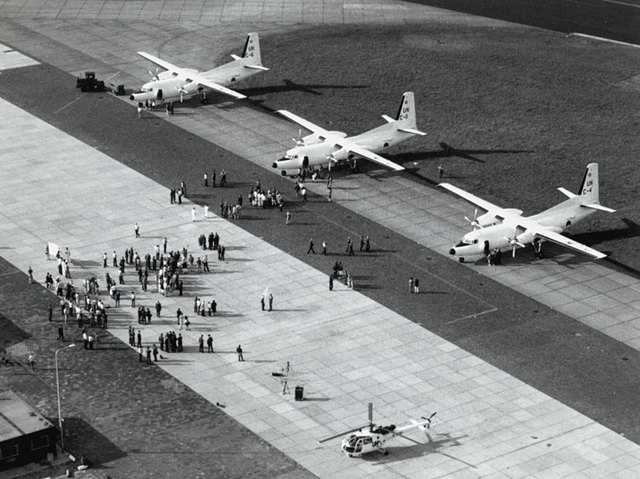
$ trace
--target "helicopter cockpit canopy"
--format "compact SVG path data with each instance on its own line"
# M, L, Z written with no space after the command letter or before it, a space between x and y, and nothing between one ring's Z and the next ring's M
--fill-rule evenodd
M349 454L357 454L361 453L365 445L370 446L373 444L373 440L371 436L359 436L354 433L350 434L343 440L342 447L345 452Z

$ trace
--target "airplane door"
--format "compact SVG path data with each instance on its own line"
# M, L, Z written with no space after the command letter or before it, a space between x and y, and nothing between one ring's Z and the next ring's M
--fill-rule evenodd
M163 91L162 89L158 89L157 92L157 98L158 100L162 100L163 98Z
M308 156L304 156L302 164L302 168L305 169L307 169L309 166L309 158Z

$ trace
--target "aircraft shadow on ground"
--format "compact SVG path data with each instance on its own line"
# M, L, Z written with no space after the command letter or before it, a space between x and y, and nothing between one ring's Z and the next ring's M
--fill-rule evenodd
M446 456L467 466L476 469L474 465L457 458L443 451L447 448L461 445L460 440L467 436L452 437L450 434L437 434L438 438L434 440L428 432L427 434L427 442L404 447L400 445L403 440L414 442L415 438L398 438L394 439L395 443L386 449L390 453L385 456L381 453L375 453L363 456L363 459L378 465L391 463L417 457L433 454L441 454Z
M312 95L323 96L323 92L317 90L329 89L357 89L368 88L370 85L349 85L327 84L300 84L288 79L283 79L283 84L258 87L252 87L235 90L249 97L295 91L312 94Z
M396 155L389 156L390 160L400 164L411 162L416 162L440 158L447 158L456 157L485 164L486 160L476 157L475 155L509 154L532 153L532 150L502 149L458 149L451 146L444 142L439 143L441 150L416 152L400 153Z

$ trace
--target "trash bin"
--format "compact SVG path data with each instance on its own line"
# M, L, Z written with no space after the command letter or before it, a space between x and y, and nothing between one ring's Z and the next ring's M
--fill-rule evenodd
M295 399L296 401L300 401L304 400L304 390L303 386L296 386L295 389Z

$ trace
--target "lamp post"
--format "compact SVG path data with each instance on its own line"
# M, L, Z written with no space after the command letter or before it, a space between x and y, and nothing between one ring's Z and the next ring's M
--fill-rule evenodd
M63 423L63 419L61 413L61 409L60 388L59 383L58 360L58 353L67 349L75 346L75 344L71 344L63 348L56 350L54 355L55 361L56 378L57 398L58 411L59 425L61 437L61 448L64 452L64 440Z

